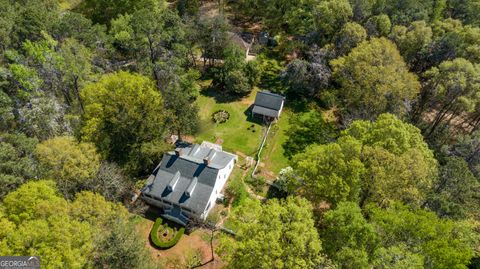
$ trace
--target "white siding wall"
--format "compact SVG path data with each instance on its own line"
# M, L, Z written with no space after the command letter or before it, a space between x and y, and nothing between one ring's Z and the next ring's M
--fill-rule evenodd
M217 178L215 186L209 201L210 205L210 207L205 211L203 215L203 219L205 219L210 211L214 206L218 197L222 190L233 169L235 164L235 160L231 159L233 160L224 168L220 170L217 176Z

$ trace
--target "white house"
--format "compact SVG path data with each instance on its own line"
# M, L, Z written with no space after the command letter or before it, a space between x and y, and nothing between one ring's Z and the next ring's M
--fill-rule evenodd
M164 154L162 160L153 173L148 179L146 184L142 190L141 198L147 203L153 206L163 209L163 217L171 220L183 225L186 225L191 219L205 220L214 205L234 167L234 165L238 158L236 155L224 151L217 145L210 143L202 143L202 145L196 144L178 148L174 151Z

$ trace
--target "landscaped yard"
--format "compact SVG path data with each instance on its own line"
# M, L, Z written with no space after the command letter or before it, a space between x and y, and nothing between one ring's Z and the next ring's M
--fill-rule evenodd
M160 268L172 269L177 268L190 268L195 265L209 261L211 257L211 249L209 244L210 232L204 229L196 229L193 233L183 235L174 247L160 251L148 241L145 242L147 248L155 259L161 266ZM146 238L148 238L154 223L152 220L145 218L138 218L138 222L136 226L139 232ZM222 263L219 257L215 253L215 263L214 261L204 268L221 268ZM216 248L218 241L214 240L214 245Z
M261 142L262 137L266 127L261 125L258 121L252 121L248 114L248 110L253 103L256 95L259 89L255 88L249 95L239 100L224 102L218 102L214 90L204 90L198 98L199 113L202 121L202 125L200 133L196 137L196 142L200 143L205 140L222 144L224 150L236 153L242 153L248 156L255 157ZM280 170L288 165L288 160L284 155L283 144L287 138L285 133L289 126L289 119L293 112L285 109L282 114L278 122L273 125L271 129L264 148L261 155L261 160L262 164L260 168L265 176L270 179L274 179ZM226 110L229 114L229 119L224 123L215 124L212 119L212 115L219 110ZM205 89L210 81L203 81Z
M221 143L225 151L230 151L234 153L238 151L250 156L254 156L260 144L263 132L261 125L255 122L248 121L248 110L255 100L256 89L250 95L240 100L225 103L217 102L214 96L208 96L204 93L198 97L199 114L202 121L202 125L200 133L196 137L196 142L200 143L203 141L219 142L224 141ZM212 119L212 114L220 110L224 110L228 112L230 116L226 123L215 124ZM210 91L208 95L213 95Z

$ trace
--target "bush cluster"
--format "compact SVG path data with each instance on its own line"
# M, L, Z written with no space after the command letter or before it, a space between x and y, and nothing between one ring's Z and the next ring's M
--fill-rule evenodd
M160 228L161 226L162 228L162 220L161 218L157 218L151 231L150 235L151 239L155 246L162 249L167 249L173 247L180 239L184 233L185 232L185 228L183 227L178 230L175 235L172 239L166 242L162 241L158 236L158 232Z

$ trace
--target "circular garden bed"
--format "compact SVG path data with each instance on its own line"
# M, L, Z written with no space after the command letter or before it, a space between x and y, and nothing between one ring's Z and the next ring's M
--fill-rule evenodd
M224 123L229 119L230 115L228 111L224 110L218 110L212 114L212 120L216 123Z
M157 218L150 233L150 237L152 241L155 246L162 249L166 249L174 246L180 239L185 231L184 226L177 230L177 229L170 227L166 224L162 224L162 218Z

